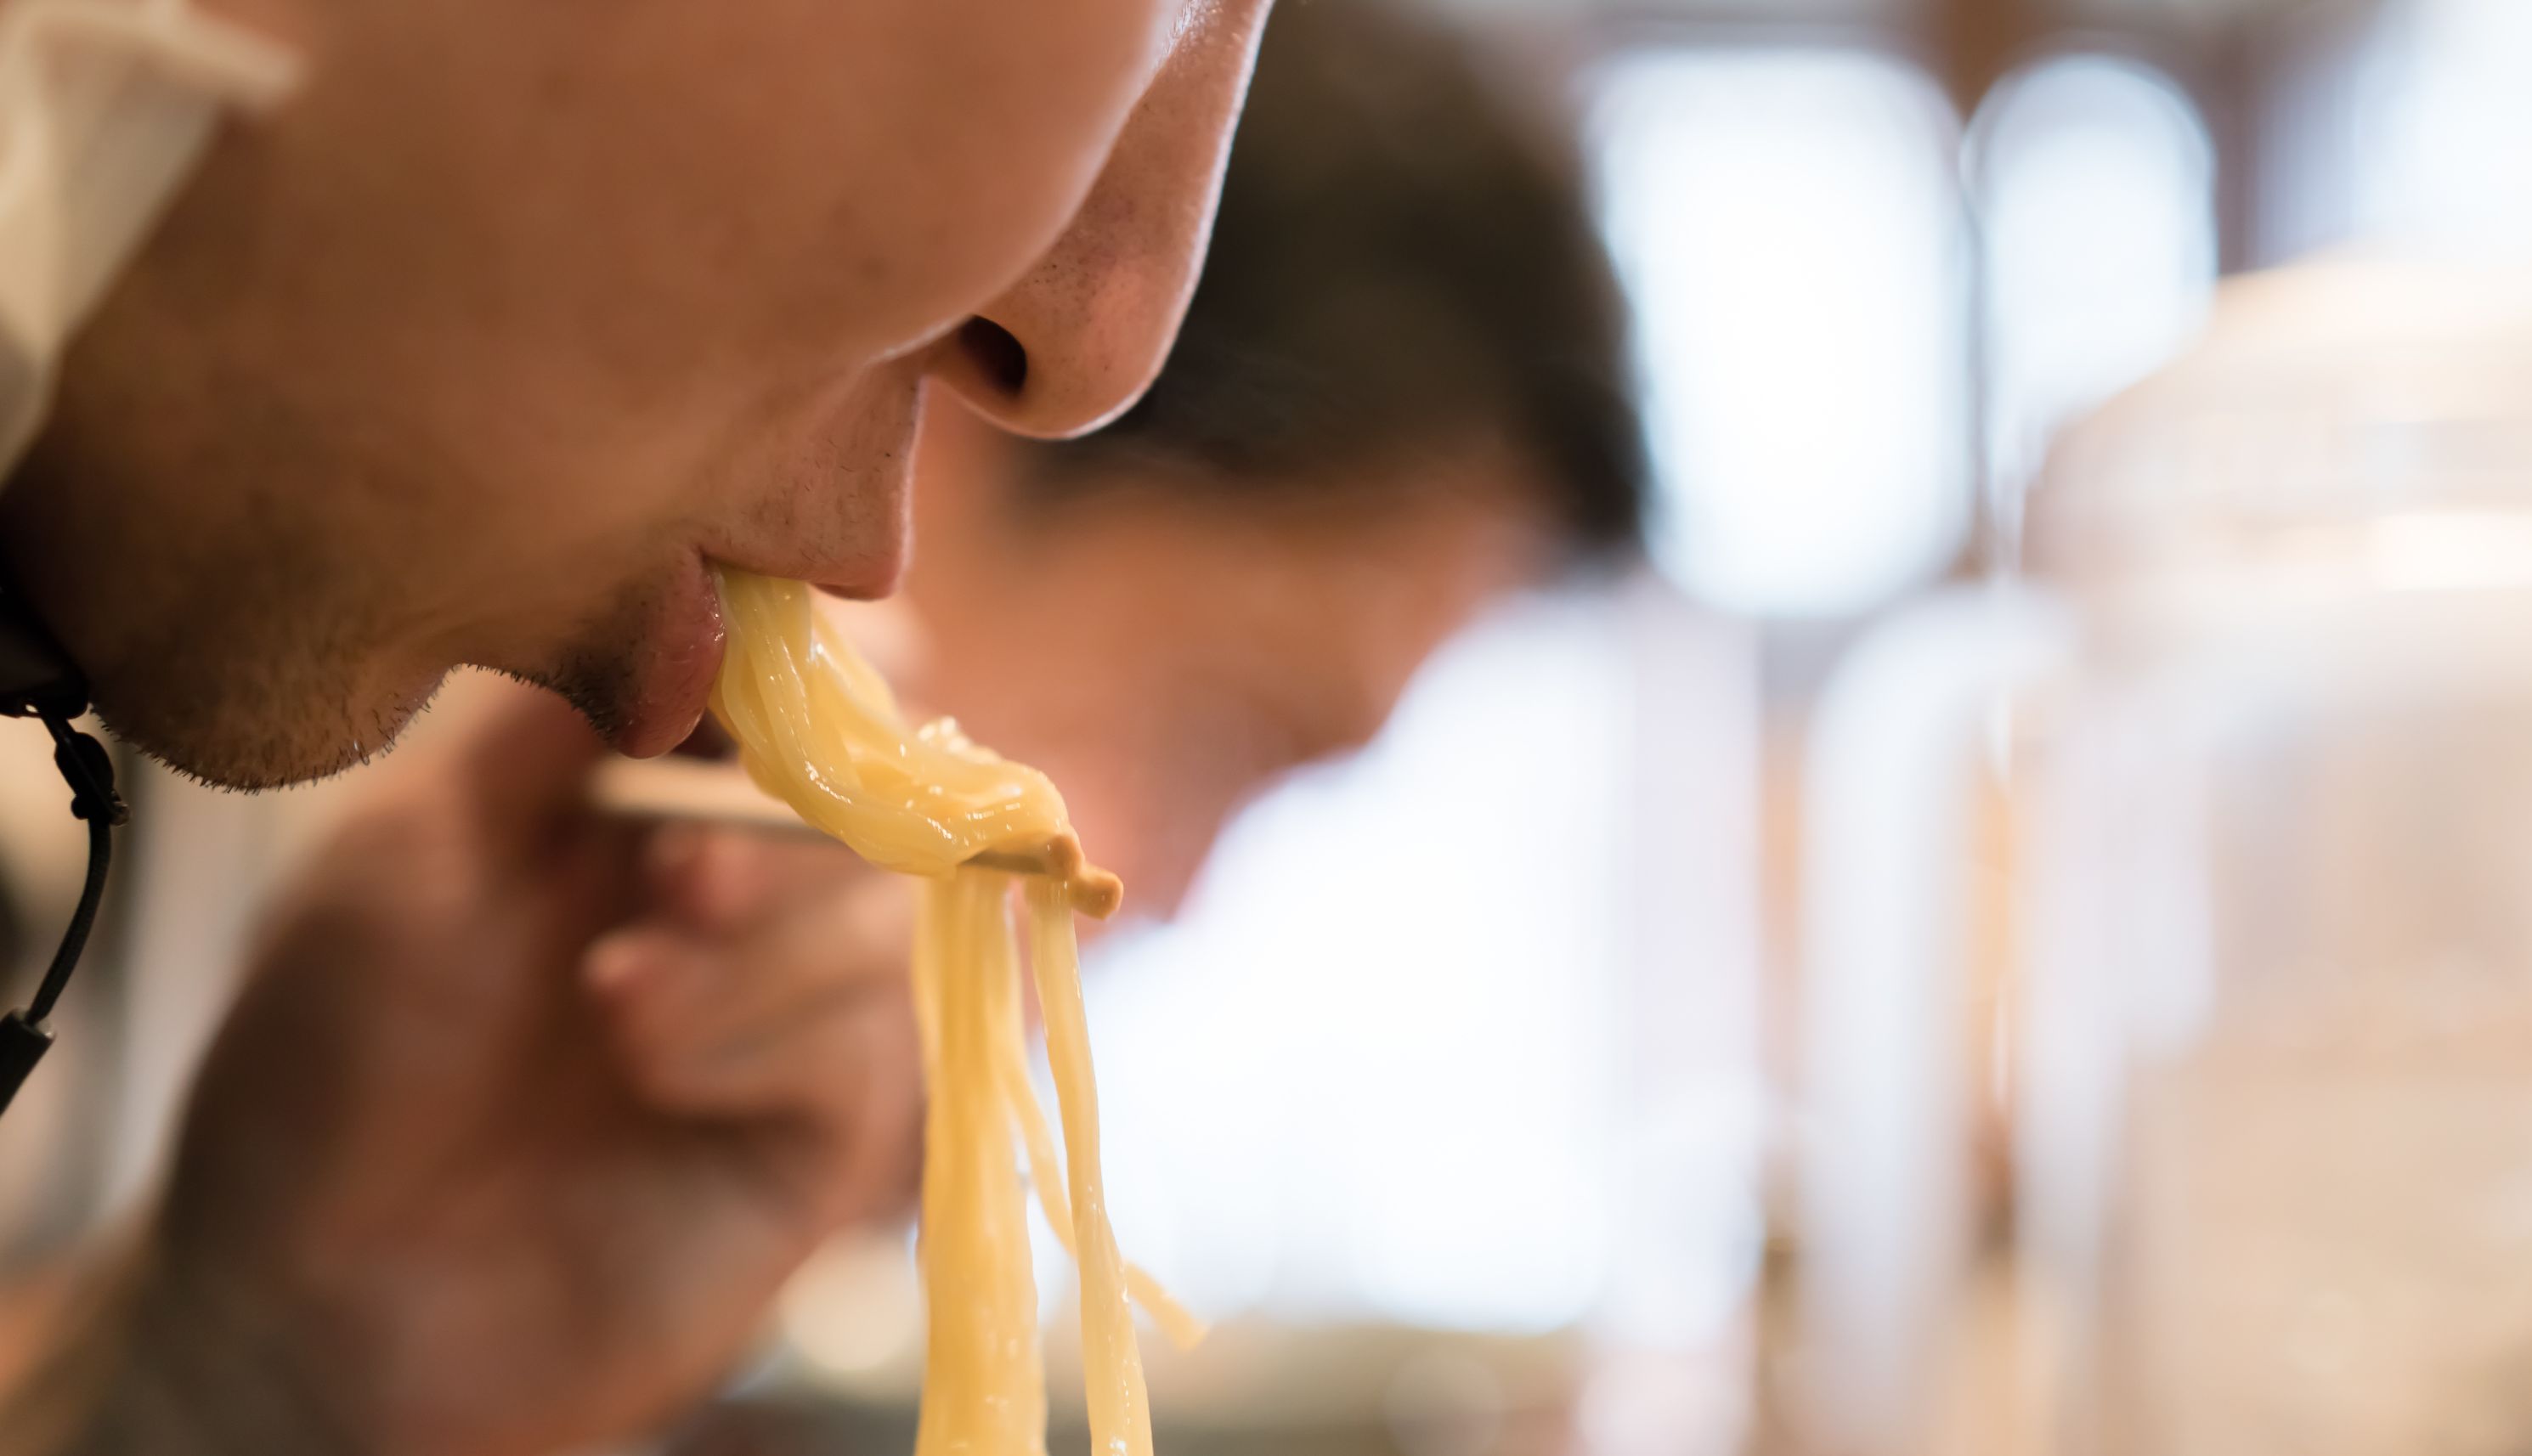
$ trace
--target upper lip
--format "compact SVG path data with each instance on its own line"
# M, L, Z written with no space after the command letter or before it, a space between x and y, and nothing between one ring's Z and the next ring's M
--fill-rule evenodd
M764 577L802 582L818 589L853 599L874 600L893 594L902 576L904 552L898 550L881 558L839 566L832 561L812 562L775 552L707 557L707 566L726 567Z
M732 521L725 536L704 542L707 557L752 573L802 582L842 596L867 599L887 596L895 589L905 568L910 500L924 396L921 361L908 360L862 373L841 389L815 397L792 443L777 446L777 463L762 479L774 489L751 516Z

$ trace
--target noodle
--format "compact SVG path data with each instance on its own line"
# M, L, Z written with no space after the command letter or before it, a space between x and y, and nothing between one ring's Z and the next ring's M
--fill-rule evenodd
M1144 1375L1125 1294L1123 1266L1107 1214L1099 1161L1097 1107L1070 918L1063 887L1038 879L1025 892L1031 915L1032 959L1048 1033L1049 1054L1065 1129L1080 1287L1082 1360L1093 1450L1115 1456L1149 1456L1151 1445Z
M994 1042L1007 1027L1015 1036L1019 1023L1016 967L1007 935L991 934L1006 897L1007 876L970 869L932 893L947 909L951 935L936 945L944 958L922 977L940 990L963 977L966 993L938 996L938 1059L926 1069L932 1087L927 1116L920 1262L931 1304L924 1397L916 1452L1030 1452L1042 1449L1046 1405L1023 1198L998 1086L967 1071L992 1064Z
M872 863L924 879L910 978L929 1099L919 1259L929 1314L927 1365L915 1456L1042 1456L1046 1416L1043 1364L1015 1134L1048 1223L1078 1268L1085 1399L1095 1456L1151 1456L1148 1399L1128 1303L1142 1305L1176 1343L1192 1343L1202 1327L1145 1273L1122 1262L1107 1213L1100 1167L1097 1105L1078 974L1073 913L1113 914L1122 886L1085 862L1060 796L1045 776L972 744L948 719L909 730L884 681L818 617L806 587L726 571L721 579L729 644L712 703L758 784ZM1010 889L1018 881L1028 920L1029 958L1044 1013L1066 1155L1062 1177L1045 1118L1029 1084Z

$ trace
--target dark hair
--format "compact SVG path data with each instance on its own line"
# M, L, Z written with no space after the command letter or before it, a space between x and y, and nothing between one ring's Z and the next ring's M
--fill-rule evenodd
M1038 476L1048 490L1077 489L1122 466L1153 467L1225 491L1290 491L1328 470L1492 433L1532 468L1542 512L1579 555L1631 551L1640 536L1647 472L1640 423L1627 385L1625 309L1562 130L1537 124L1491 82L1461 38L1380 0L1287 0L1269 26L1249 102L1233 148L1213 246L1178 346L1148 397L1109 426L1082 439L1040 447Z

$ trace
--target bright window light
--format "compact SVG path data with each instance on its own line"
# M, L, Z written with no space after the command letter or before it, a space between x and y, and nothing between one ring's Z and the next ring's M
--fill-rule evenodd
M1975 197L1985 232L1990 472L2008 508L2039 469L2056 431L2171 358L2199 330L2211 302L2216 273L2213 145L2195 107L2165 76L2142 65L2100 56L2070 56L2043 63L2010 81L1992 96L1978 118L1971 152Z
M2361 234L2468 246L2521 249L2532 237L2532 88L2524 81L2532 62L2532 5L2520 0L2395 0L2387 7L2368 52L2359 62L2358 112L2349 133L2355 143L2356 220Z
M1870 609L1941 569L1959 549L1969 518L1965 275L1953 114L1928 79L1898 60L1864 51L1726 48L1641 52L1613 63L1598 80L1593 133L1611 246L1636 304L1644 400L1666 505L1655 547L1662 565L1694 595L1732 611L1827 616Z

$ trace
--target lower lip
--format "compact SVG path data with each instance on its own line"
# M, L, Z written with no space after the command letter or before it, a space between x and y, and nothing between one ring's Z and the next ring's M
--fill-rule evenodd
M622 723L609 742L618 753L631 757L652 757L671 751L691 734L705 711L722 660L726 635L718 586L711 571L698 556L662 608L653 636L653 649L639 669Z

